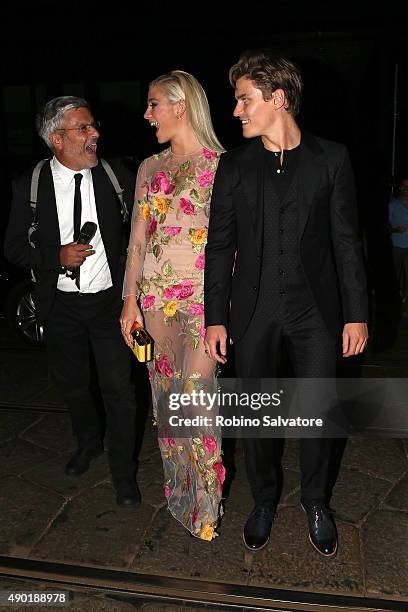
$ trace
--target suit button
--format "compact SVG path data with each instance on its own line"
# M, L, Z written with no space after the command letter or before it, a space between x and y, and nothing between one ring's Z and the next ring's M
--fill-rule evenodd
M279 270L279 273L282 277L285 273L284 270Z
M285 295L286 292L283 290L279 292L281 296Z
M282 254L283 256L284 252L281 248L280 253L281 256Z
M253 286L253 290L256 291L257 291L257 286Z
M279 232L281 233L279 234L283 234L284 233L284 229L282 228L280 228Z

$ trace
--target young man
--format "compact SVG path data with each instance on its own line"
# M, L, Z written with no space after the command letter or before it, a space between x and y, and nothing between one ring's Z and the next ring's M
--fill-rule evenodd
M124 270L124 230L119 202L113 186L97 156L98 129L87 102L80 98L65 96L48 101L38 119L38 132L52 151L53 157L44 164L39 177L37 209L38 229L29 240L28 233L33 219L30 202L31 169L21 176L14 185L11 213L5 241L5 255L14 264L33 269L37 279L34 298L39 321L43 324L51 374L61 391L70 414L74 433L78 442L78 449L65 467L65 472L71 476L80 475L87 470L92 459L103 452L101 424L90 391L90 346L93 351L106 412L110 467L119 505L134 505L140 503L140 493L134 478L135 466L135 400L130 367L130 350L123 344L118 319L122 303L121 294ZM133 203L135 177L123 167L116 170L127 203ZM91 244L77 244L79 229L87 220L96 223L97 228Z
M222 155L217 171L212 196L205 270L205 346L210 357L220 363L226 362L228 336L235 345L235 369L238 377L275 378L282 347L287 351L297 378L335 378L336 342L342 333L342 353L345 358L364 351L368 336L366 323L368 316L365 274L361 246L357 231L357 211L351 167L345 146L315 137L301 130L295 119L301 98L302 80L299 70L291 61L264 51L248 51L230 70L230 82L235 89L236 105L234 114L241 122L244 137L252 142ZM308 518L310 541L323 556L334 556L337 550L336 528L328 507L328 474L331 445L328 438L305 438L300 441L301 501ZM279 471L274 462L275 448L274 439L244 439L247 471L256 505L244 528L244 542L249 549L257 550L267 545L279 495Z

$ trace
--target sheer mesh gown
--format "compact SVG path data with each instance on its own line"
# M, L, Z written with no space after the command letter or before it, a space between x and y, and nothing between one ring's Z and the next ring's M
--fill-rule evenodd
M158 436L164 471L164 491L171 514L195 536L207 540L214 538L221 511L221 497L225 471L221 457L221 435L213 420L198 419L200 424L178 438L175 427L169 427L169 397L171 393L199 391L216 392L215 364L205 354L203 342L204 334L203 280L204 274L204 249L206 243L211 192L219 154L203 148L192 154L184 156L174 155L170 148L143 161L139 168L123 295L135 295L139 298L146 328L155 340L154 359L148 365L152 392L154 416L158 427ZM206 409L190 406L173 413L183 417L203 416Z

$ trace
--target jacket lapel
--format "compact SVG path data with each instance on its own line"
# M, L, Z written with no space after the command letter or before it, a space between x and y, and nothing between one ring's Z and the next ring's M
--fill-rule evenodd
M299 209L298 213L299 225L299 242L300 242L308 219L313 201L322 179L324 167L321 147L313 136L307 133L302 131L300 158L298 168L298 193Z
M264 178L263 146L260 138L255 138L245 150L242 158L241 177L242 185L246 198L254 229L258 254L261 254L262 248L263 224L264 194L263 184Z
M110 190L106 189L105 173L100 163L98 165L91 169L94 192L99 228L103 239L103 222L104 216L105 206L109 205L108 198L109 191Z

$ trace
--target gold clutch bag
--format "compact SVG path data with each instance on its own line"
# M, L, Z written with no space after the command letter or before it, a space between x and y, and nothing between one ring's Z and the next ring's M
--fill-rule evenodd
M133 339L132 350L139 362L147 362L152 360L153 356L153 349L154 343L153 339L150 335L142 326L135 322L131 330L131 334Z

